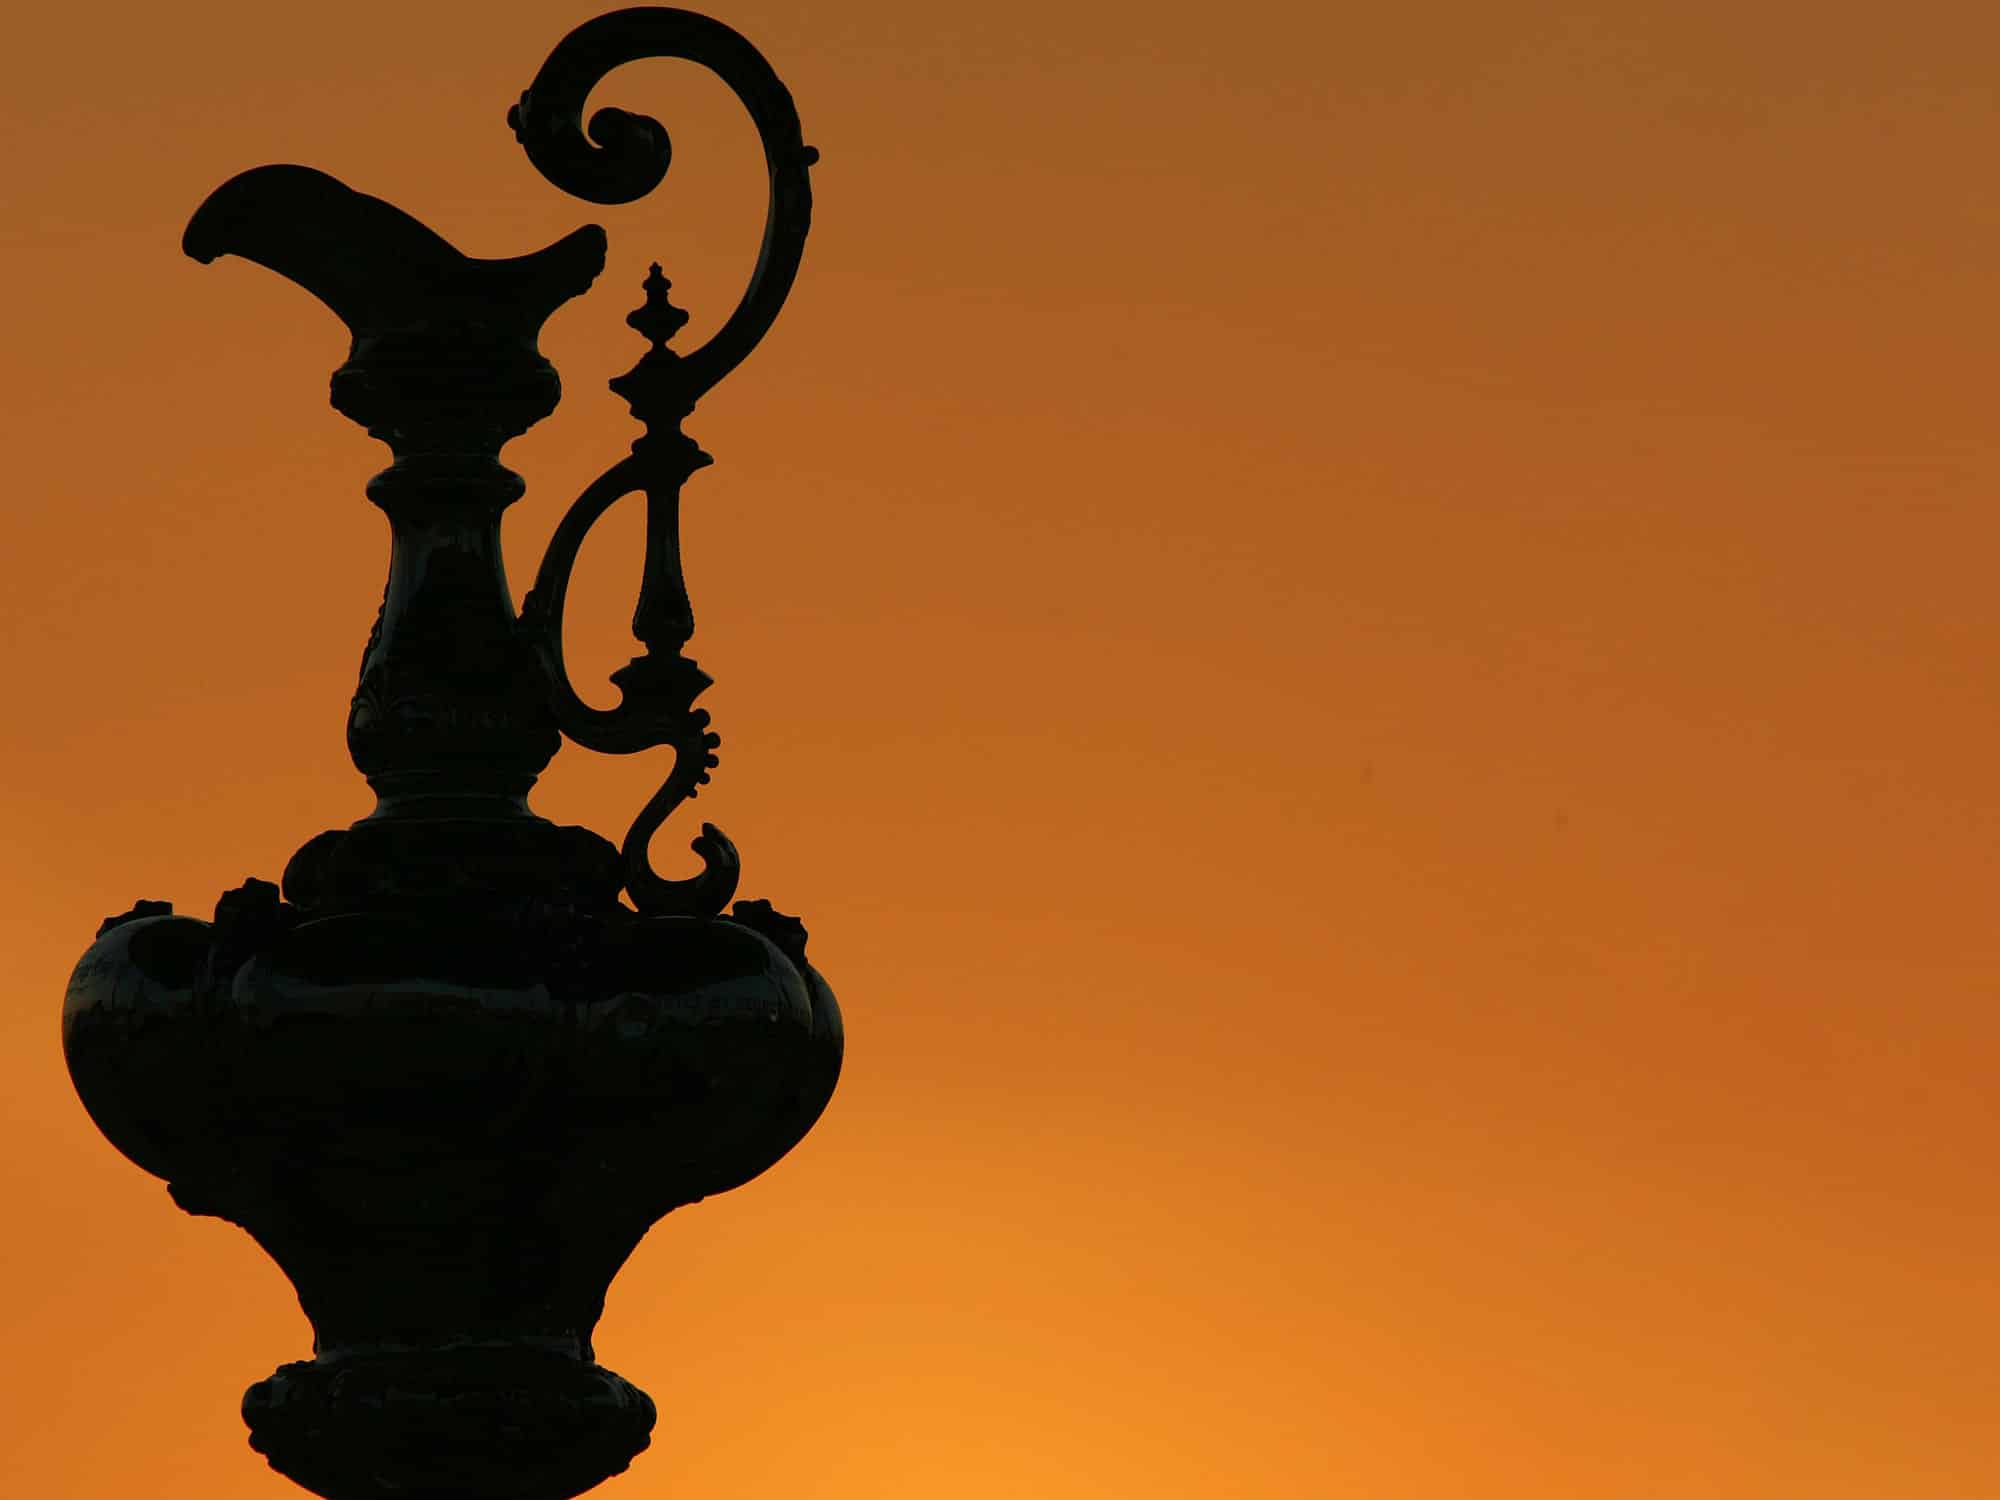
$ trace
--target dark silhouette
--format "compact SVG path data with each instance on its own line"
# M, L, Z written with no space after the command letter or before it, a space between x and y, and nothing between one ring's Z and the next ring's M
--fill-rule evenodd
M502 572L499 519L524 486L497 458L501 446L554 409L561 385L536 345L543 322L602 269L606 237L594 225L513 260L471 260L406 213L304 166L262 166L224 183L192 217L183 247L201 262L236 254L311 291L348 325L353 347L332 381L332 404L390 446L395 461L367 486L393 528L390 574L347 721L350 752L378 798L368 818L308 840L275 885L255 879L221 897L211 924L148 901L107 922L71 977L64 1042L77 1091L104 1134L187 1209L245 1227L291 1277L316 1334L313 1360L283 1366L244 1397L252 1443L276 1469L331 1500L565 1500L624 1468L648 1442L655 1409L643 1392L593 1362L591 1338L610 1279L652 1223L675 1207L747 1182L799 1142L831 1098L844 1045L835 998L806 957L805 927L758 901L735 903L739 857L721 831L703 824L695 877L665 880L649 864L651 835L710 775L719 741L694 701L711 681L682 650L694 630L677 540L680 488L709 458L679 427L698 399L762 338L791 287L810 219L810 161L789 96L753 47L713 19L649 7L599 17L561 42L509 118L535 166L560 187L598 202L629 202L661 181L671 148L655 120L606 109L581 128L581 103L604 73L639 56L679 56L711 66L743 97L763 139L773 192L764 245L749 291L714 339L684 357L667 346L684 321L656 265L631 322L649 348L614 385L645 429L629 454L583 492L559 527L518 619ZM644 650L617 673L618 707L592 710L572 689L560 647L564 600L582 536L613 502L635 492L647 499L647 551L634 631ZM672 750L671 772L619 847L531 813L525 797L565 736L602 751Z

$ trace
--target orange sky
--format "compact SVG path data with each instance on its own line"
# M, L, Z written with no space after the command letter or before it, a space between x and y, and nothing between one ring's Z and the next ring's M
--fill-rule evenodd
M776 331L688 424L719 462L689 486L687 558L724 761L701 806L743 849L746 893L803 913L848 1018L848 1072L820 1128L765 1179L662 1223L612 1288L599 1355L660 1402L655 1446L605 1497L1521 1500L1988 1500L2000 1490L1991 1351L2000 1344L1995 889L2000 452L1990 437L2000 324L1995 7L1913 0L1885 12L1791 0L1331 6L745 4L717 12L766 50L823 154L805 269ZM546 332L566 404L506 455L531 486L508 520L517 591L566 501L630 440L623 405L602 388L640 349L621 321L654 257L704 335L743 285L762 215L754 137L716 84L668 63L627 68L598 97L666 120L678 149L666 187L634 207L596 210L549 189L513 145L503 111L586 4L351 4L320 11L197 0L171 7L41 6L13 23L1 253L11 497L4 514L9 1001L0 1011L1 1490L42 1500L255 1500L297 1493L243 1444L240 1390L310 1346L288 1284L237 1229L185 1216L94 1133L63 1075L55 1027L65 975L103 915L156 896L190 912L370 805L342 747L343 712L382 578L385 526L360 489L388 455L324 404L345 335L304 293L239 260L198 268L176 248L193 206L239 168L299 160L410 210L473 255L515 255L594 219L613 237L608 274ZM621 832L656 771L566 748L536 796L544 814ZM584 554L578 654L622 662L639 528L626 516Z

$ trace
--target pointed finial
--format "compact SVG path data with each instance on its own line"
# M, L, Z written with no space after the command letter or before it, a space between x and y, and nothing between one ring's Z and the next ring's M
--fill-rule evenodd
M664 350L666 343L688 322L689 314L671 303L667 294L672 283L663 275L660 263L653 263L644 284L645 303L626 317L628 325L648 339L654 350Z
M628 402L634 417L648 429L635 443L635 453L643 444L658 457L672 451L677 462L686 465L683 475L711 461L693 440L680 432L679 422L691 412L699 392L689 389L686 361L666 343L688 320L690 314L672 304L667 296L670 283L655 262L644 282L645 302L625 319L627 324L647 339L651 346L630 370L608 382L610 389Z

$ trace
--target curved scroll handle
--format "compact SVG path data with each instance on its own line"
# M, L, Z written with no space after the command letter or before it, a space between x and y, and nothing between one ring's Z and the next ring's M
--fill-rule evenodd
M664 658L647 653L611 675L622 696L617 708L592 708L575 693L564 662L562 635L567 592L577 555L586 534L618 499L642 491L656 504L657 470L637 454L613 466L577 498L556 529L521 611L521 626L544 671L557 724L564 734L585 748L621 755L661 746L671 747L675 757L670 773L627 832L622 848L626 888L638 910L647 915L716 916L733 898L740 875L740 859L732 842L713 824L704 823L691 846L704 862L700 875L678 880L662 878L652 868L648 852L652 837L673 811L709 781L720 739L708 729L709 714L691 705L712 679L684 657Z
M744 103L760 135L769 173L771 195L756 269L739 304L710 340L682 360L690 398L705 393L736 367L768 332L796 276L811 218L810 168L819 152L805 145L792 96L759 52L740 33L709 17L671 7L640 7L612 12L581 25L558 44L507 118L534 165L554 186L595 203L626 203L643 196L663 181L671 159L671 142L666 129L650 117L607 107L592 114L586 141L581 112L592 89L615 67L642 58L691 60L715 72Z

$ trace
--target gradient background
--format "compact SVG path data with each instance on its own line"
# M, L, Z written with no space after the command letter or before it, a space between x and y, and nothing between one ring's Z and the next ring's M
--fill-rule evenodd
M745 893L803 913L850 1021L849 1071L820 1129L767 1179L663 1223L614 1286L598 1347L662 1407L655 1447L606 1497L1279 1497L1933 1500L2000 1495L1996 939L2000 452L1995 446L2000 16L1990 4L1655 3L1147 6L730 3L721 13L769 53L824 155L805 272L771 339L689 424L719 462L690 486L687 552L724 764L701 806L745 851ZM754 137L721 88L683 65L635 65L597 96L665 119L679 148L667 186L635 207L593 211L539 181L502 114L585 4L194 4L36 7L11 22L4 247L6 938L12 976L0 1040L0 1477L9 1496L237 1500L297 1494L243 1445L239 1391L309 1345L289 1286L237 1229L187 1217L94 1134L61 1072L55 1022L66 973L102 916L152 896L191 912L369 806L340 729L382 575L386 526L359 491L388 455L324 404L345 337L332 316L259 267L186 262L177 236L210 187L259 161L305 161L409 209L472 254L524 253L593 218L613 235L608 275L546 333L569 398L507 456L531 483L507 530L518 589L565 503L631 436L603 382L640 350L621 320L656 256L704 335L746 279L763 212ZM566 750L536 798L543 813L620 832L658 770ZM579 658L622 662L639 528L625 515L585 552Z

